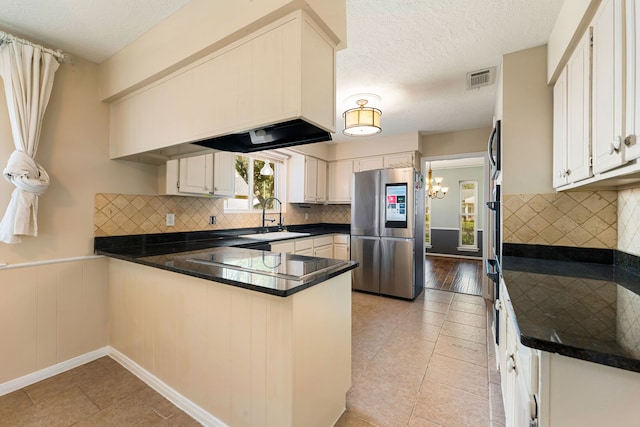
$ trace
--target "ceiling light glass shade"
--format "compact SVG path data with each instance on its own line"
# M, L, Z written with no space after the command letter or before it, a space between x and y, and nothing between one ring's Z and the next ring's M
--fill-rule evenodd
M369 107L365 107L367 100L362 99L355 102L360 106L357 108L349 109L343 113L343 115L345 122L343 133L348 136L369 136L377 134L381 132L380 122L381 112L379 109Z
M260 175L266 176L270 176L274 175L274 171L273 170L270 166L269 161L265 161L263 168L260 171Z

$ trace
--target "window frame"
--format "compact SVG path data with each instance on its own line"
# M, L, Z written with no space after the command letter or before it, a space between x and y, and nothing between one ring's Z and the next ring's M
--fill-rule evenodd
M267 161L274 164L274 191L275 197L279 199L282 203L282 213L286 212L286 176L287 172L286 163L281 160L271 157L262 155L252 155L249 153L236 153L236 157L240 156L249 158L250 169L254 169L254 161ZM249 193L247 198L241 197L232 197L224 199L224 213L234 214L238 213L247 214L261 213L262 209L254 209L252 208L255 197L251 191L253 187L253 173L249 173ZM247 208L228 208L228 199L247 200ZM273 207L264 211L268 213L276 213L280 212L280 207L276 202Z
M479 251L478 242L478 180L463 180L459 182L459 191L458 214L458 224L459 228L458 239L458 246L457 250L462 251ZM463 203L463 187L467 184L474 184L474 214L465 214L462 209ZM473 216L474 221L473 222L474 229L473 230L473 245L463 244L463 216Z

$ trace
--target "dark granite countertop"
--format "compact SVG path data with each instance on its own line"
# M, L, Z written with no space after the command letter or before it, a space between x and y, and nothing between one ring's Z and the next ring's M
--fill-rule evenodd
M562 261L521 257L505 256L502 261L502 272L510 298L510 302L518 326L521 343L528 347L628 370L640 372L640 276L613 264L601 264L588 262Z
M105 237L97 237L94 241L94 253L132 262L269 294L285 297L320 283L357 267L357 262L336 260L270 252L269 241L239 237L240 235L261 232L259 228L202 232L168 233L157 234ZM314 224L310 226L288 226L289 231L309 233L309 237L338 233L349 234L349 226L338 224Z

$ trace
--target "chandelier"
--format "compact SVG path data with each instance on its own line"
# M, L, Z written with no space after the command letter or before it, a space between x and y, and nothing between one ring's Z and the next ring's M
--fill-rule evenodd
M426 194L429 198L434 199L443 199L446 195L449 190L449 187L442 187L443 177L437 177L433 178L433 174L432 172L431 165L429 165L427 180Z

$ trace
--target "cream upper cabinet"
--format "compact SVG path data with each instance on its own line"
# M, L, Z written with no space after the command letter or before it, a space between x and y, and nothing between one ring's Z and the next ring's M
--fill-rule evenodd
M626 0L625 4L626 52L626 105L625 138L624 142L626 146L626 159L630 160L635 159L640 157L640 5L636 4L636 0Z
M231 197L235 195L235 153L218 152L167 161L164 180L165 187L160 189L160 194L167 195L176 195L216 197Z
M340 161L330 162L328 172L328 191L329 195L328 199L329 203L351 203L351 193L353 169L353 160L345 160Z
M317 159L316 186L316 201L322 203L327 202L327 162L323 160Z
M567 65L560 75L554 87L554 169L553 184L556 188L566 184L577 182L591 176L590 159L591 155L590 136L590 109L591 41L590 31L587 31L569 60Z
M289 160L288 167L289 181L288 179L289 198L288 202L295 203L325 203L327 200L327 162L322 160L307 156L295 154Z
M213 182L213 195L223 197L235 197L235 161L236 153L228 152L217 152L213 155L214 159L214 164L213 173L214 177Z
M354 172L359 172L369 170L379 169L384 168L384 157L375 157L363 158L354 160Z
M400 153L402 154L384 156L384 168L394 168L415 167L415 153Z
M197 61L110 104L110 158L124 158L185 143L247 130L300 118L305 119L329 131L335 131L335 46L331 41L305 12L297 11L202 59Z
M593 168L594 174L602 173L620 166L626 162L625 158L622 128L623 116L623 77L622 38L623 34L622 19L622 0L604 0L600 6L592 22L593 37L592 76L592 146Z
M202 155L179 159L179 178L178 191L181 193L192 193L207 194L213 191L213 154Z

